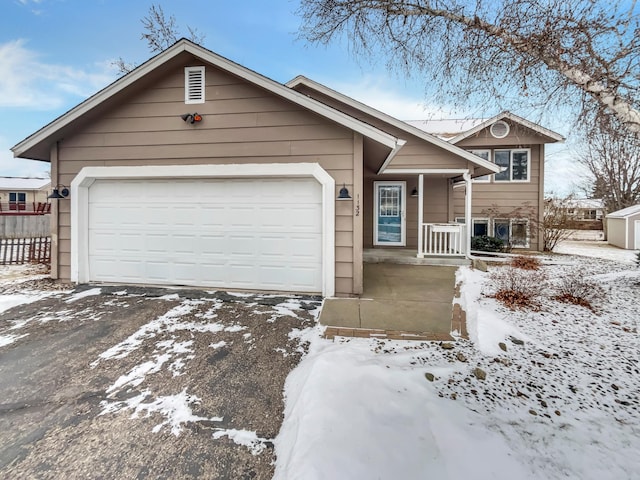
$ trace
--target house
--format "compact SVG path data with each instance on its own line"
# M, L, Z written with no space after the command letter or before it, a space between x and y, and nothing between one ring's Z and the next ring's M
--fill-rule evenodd
M589 226L588 222L599 221L600 230L602 227L602 220L604 217L605 208L603 199L589 199L569 198L564 201L568 214L577 222L586 222Z
M534 217L541 216L544 144L563 137L509 113L483 122L450 140L439 138L301 76L283 85L183 39L14 146L14 156L50 162L53 180L70 191L53 208L52 276L77 282L112 282L184 285L260 290L320 293L326 296L360 295L363 288L363 258L366 248L410 248L414 257L442 256L463 258L470 253L470 234L479 232L484 208L495 203L513 209L530 202ZM523 247L539 248L532 226L522 220L492 218L490 228L520 239Z
M615 246L625 249L640 250L640 205L628 207L606 215L607 235L608 243Z
M494 175L476 176L473 180L473 203L471 208L472 224L472 236L488 235L499 238L507 245L517 248L542 250L541 234L537 229L544 215L544 148L547 143L561 142L565 139L561 135L509 112L504 112L488 119L442 120L412 121L407 122L501 167L502 171ZM465 189L455 187L463 185L454 183L453 198L453 214L455 222L464 222Z
M31 213L38 211L38 207L45 208L49 201L47 198L51 184L50 179L42 178L6 177L0 177L0 214Z

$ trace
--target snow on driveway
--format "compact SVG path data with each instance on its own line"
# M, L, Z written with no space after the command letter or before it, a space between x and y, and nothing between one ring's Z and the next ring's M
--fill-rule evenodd
M286 380L285 421L275 442L277 458L275 479L415 479L436 478L440 480L547 479L637 479L640 468L640 404L639 336L640 272L630 261L618 262L594 258L570 257L568 264L544 266L550 279L573 270L576 277L589 279L601 285L608 295L597 316L588 309L544 298L541 312L510 311L484 295L490 292L487 274L462 267L458 278L463 281L461 302L467 313L471 340L460 339L448 345L435 342L399 342L371 339L321 339L319 328L305 332L312 342L308 354Z

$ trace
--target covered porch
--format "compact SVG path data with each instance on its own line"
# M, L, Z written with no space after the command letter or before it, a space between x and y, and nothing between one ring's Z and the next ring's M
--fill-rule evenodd
M472 207L472 177L468 169L444 170L415 169L409 170L388 170L365 179L365 209L365 218L363 246L363 261L368 262L390 262L419 265L465 264L471 249L471 232L466 225L471 225ZM453 199L453 187L464 187L464 205L456 211Z

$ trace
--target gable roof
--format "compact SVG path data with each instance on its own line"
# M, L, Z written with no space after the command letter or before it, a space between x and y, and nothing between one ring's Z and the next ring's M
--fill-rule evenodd
M341 112L227 59L188 40L183 38L167 49L152 58L98 92L11 148L15 157L32 158L49 161L49 145L56 133L96 107L139 80L157 68L184 52L189 53L205 62L261 87L268 91L361 134L391 149L390 155L395 155L405 142L384 131Z
M607 218L626 218L640 213L640 205L635 205L611 213L605 216Z
M51 181L49 178L36 178L14 177L0 177L0 189L5 190L41 190L50 185Z
M476 165L486 168L490 171L497 173L502 169L492 162L483 159L444 140L430 134L414 126L395 118L376 109L329 88L312 80L300 75L285 84L293 90L300 85L308 87L320 93L335 99L351 107L361 111L425 141L441 148ZM383 165L378 173L381 173L388 165L391 159L389 158Z
M448 140L449 143L456 144L461 141L490 126L497 121L506 119L524 126L537 133L542 136L546 136L555 142L562 142L565 140L563 136L537 124L512 113L507 111L505 111L495 116L485 120L481 119L472 120L473 126L467 130L463 130L459 133Z

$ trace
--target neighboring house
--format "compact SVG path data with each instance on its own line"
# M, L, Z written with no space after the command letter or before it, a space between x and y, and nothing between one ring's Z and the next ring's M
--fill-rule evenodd
M52 276L68 280L208 286L222 288L308 292L332 296L358 295L363 291L363 252L369 248L411 248L418 257L469 255L470 236L461 220L476 227L484 208L497 204L512 210L530 202L535 216L541 216L544 143L563 140L560 136L509 113L478 124L459 138L446 141L300 76L284 86L186 40L181 40L19 143L12 149L15 156L50 162L54 183L70 187L70 196L55 203L53 222ZM510 237L522 238L522 245L537 248L537 239L522 231L527 225L503 217L492 220L492 228L508 228ZM484 181L485 176L495 174L500 178Z
M608 243L624 249L640 250L640 205L635 205L606 215L607 223L607 235Z
M567 212L576 220L601 220L604 216L605 207L602 199L568 199L565 201L567 208Z
M50 179L42 178L0 177L0 214L28 213L37 212L39 207L46 206L49 201L47 198L51 184Z

